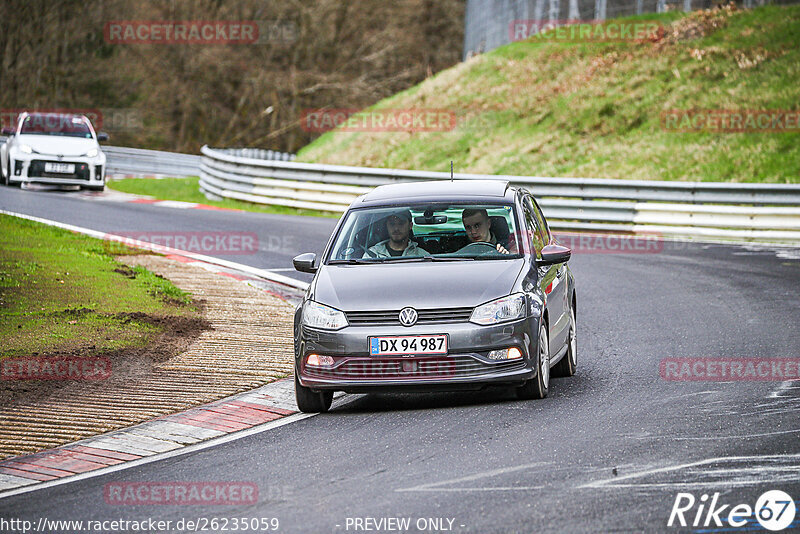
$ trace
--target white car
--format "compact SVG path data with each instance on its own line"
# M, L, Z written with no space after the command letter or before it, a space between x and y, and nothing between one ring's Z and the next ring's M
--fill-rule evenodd
M76 185L85 189L101 191L105 188L106 155L100 150L99 141L107 140L108 136L103 133L96 134L89 120L82 115L51 113L25 113L19 116L16 129L3 129L3 134L9 136L7 142L0 146L0 165L4 185L16 185L30 183L39 183L63 185Z

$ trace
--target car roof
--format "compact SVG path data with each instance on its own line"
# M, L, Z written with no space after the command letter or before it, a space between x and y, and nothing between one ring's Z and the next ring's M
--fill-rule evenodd
M472 201L483 199L490 201L496 201L506 198L513 199L514 189L509 187L509 182L505 180L443 180L439 181L415 182L400 183L380 186L356 200L351 206L358 207L369 205L387 205L401 203L407 203L410 199L416 202L427 201L448 201L467 200Z

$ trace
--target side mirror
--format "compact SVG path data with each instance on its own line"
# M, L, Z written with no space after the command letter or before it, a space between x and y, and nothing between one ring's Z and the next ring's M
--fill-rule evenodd
M5 136L12 136L15 134L15 130L13 128L5 127L4 127L0 133Z
M293 258L293 265L296 270L301 272L312 273L316 273L317 269L314 265L316 260L316 253L305 253L297 256Z
M541 259L537 260L537 265L542 266L568 262L567 261L571 258L571 249L557 244L551 244L544 246L541 252Z
M109 140L109 136L107 133L103 132L99 132L98 134L97 132L97 138L98 142L102 142L107 141Z

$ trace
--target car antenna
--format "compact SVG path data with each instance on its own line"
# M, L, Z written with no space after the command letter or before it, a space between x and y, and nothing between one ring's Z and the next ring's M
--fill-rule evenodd
M451 183L453 180L453 162L451 159Z

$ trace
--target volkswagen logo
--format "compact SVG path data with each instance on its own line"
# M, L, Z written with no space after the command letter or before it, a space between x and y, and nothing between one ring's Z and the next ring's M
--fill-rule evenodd
M418 317L418 313L414 308L410 307L406 307L400 311L399 316L399 320L402 325L409 327L414 325L417 321Z

